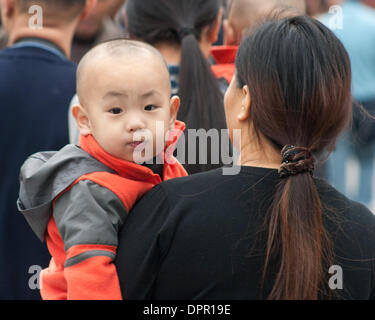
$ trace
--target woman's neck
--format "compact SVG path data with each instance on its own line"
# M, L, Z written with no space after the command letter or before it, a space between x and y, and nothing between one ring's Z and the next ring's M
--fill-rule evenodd
M281 153L268 143L264 141L259 143L248 143L242 146L241 151L241 155L238 161L238 165L245 166L249 166L267 168L278 169L281 165Z
M179 65L181 60L181 46L178 44L174 44L163 42L159 42L161 43L154 44L154 46L162 55L166 61L168 65ZM211 44L207 41L200 41L199 44L201 50L203 55L208 59L210 54Z
M157 43L159 44L155 44L155 48L160 52L166 61L168 65L179 65L181 60L181 48L178 44L162 43Z

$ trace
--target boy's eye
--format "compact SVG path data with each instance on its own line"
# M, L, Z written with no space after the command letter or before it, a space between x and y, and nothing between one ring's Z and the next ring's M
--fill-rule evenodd
M110 113L115 114L119 114L123 111L122 110L121 108L111 108L109 111Z
M157 107L154 105L148 105L144 107L144 110L147 111L151 111L156 109Z

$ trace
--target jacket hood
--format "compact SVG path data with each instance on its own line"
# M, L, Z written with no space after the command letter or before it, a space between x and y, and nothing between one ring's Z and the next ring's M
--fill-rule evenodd
M32 229L42 242L44 239L44 235L47 225L52 213L52 204L53 200L79 177L85 174L99 171L114 172L114 171L95 159L82 149L74 145L68 145L57 152L39 152L29 157L22 166L20 172L20 186L19 197L17 201L18 210L23 214Z

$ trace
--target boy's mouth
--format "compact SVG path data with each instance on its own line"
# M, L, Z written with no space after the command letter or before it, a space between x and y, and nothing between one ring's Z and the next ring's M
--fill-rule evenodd
M143 141L134 141L130 143L128 143L129 146L134 149L140 145L146 143Z

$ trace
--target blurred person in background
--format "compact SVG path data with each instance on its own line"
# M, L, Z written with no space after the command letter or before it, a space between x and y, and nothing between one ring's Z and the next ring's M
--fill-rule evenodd
M120 38L124 38L124 30L114 20L120 8L125 2L125 0L98 0L96 5L88 17L87 17L79 23L75 32L72 47L72 52L71 59L78 63L86 52L98 44L106 41Z
M279 17L306 14L306 6L304 0L261 0L230 0L227 2L225 18L223 21L224 37L224 46L216 46L211 49L211 54L214 59L215 63L212 68L213 71L218 78L223 77L229 83L231 82L235 68L234 65L235 58L238 47L245 33L250 32L262 22L271 14L278 14Z
M24 218L18 212L16 202L19 190L18 180L20 167L29 155L41 150L58 150L68 143L68 128L65 119L69 102L75 91L75 82L76 64L69 60L72 40L75 29L81 19L85 18L97 0L47 0L43 1L21 0L0 0L3 27L9 35L9 47L0 51L0 108L1 112L0 123L0 165L2 169L0 176L0 299L40 299L38 287L38 271L48 266L50 256L45 245L33 234ZM38 5L37 9L41 16L29 13L29 8L34 5Z
M338 2L337 0L305 0L306 4L306 12L309 16L314 17L318 16L328 11L330 7Z
M229 0L228 9L228 17L223 21L225 31L224 42L227 45L233 45L238 46L243 38L244 32L248 32L257 27L260 23L265 21L270 14L276 14L281 12L283 13L278 15L281 19L283 16L300 15L306 13L306 6L304 0L265 0L261 1L257 0Z
M349 1L331 0L328 5L339 5L330 11L316 17L331 29L343 43L348 52L350 57L353 76L352 84L353 96L357 103L361 104L371 115L375 116L375 9L360 1ZM331 155L327 164L327 178L338 190L369 207L375 209L374 202L374 182L375 142L375 122L364 115L359 108L354 107L352 129L345 132L338 140L335 152ZM353 179L349 181L348 177L354 177L352 167L348 167L348 160L357 160L359 165L359 187L353 192Z

